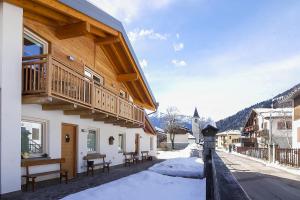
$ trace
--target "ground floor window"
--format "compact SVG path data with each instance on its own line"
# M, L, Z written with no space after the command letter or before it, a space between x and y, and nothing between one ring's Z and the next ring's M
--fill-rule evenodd
M118 139L118 148L119 152L124 152L125 150L125 134L119 134Z
M153 141L153 137L150 137L150 150L153 150L153 145L154 145Z
M21 123L21 151L23 158L36 157L41 157L42 155L46 153L45 150L45 142L46 136L45 138L46 126L46 122L40 121L26 120L22 120Z
M97 131L95 130L88 130L87 139L87 145L88 153L94 153L96 152L97 138Z

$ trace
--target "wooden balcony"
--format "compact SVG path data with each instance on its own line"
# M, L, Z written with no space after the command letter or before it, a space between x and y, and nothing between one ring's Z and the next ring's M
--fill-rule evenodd
M83 118L90 118L96 121L104 121L104 122L127 127L143 127L145 121L144 110L131 102L122 98L100 85L98 85L93 81L81 74L73 70L71 66L69 66L58 59L51 55L36 55L38 56L23 57L22 72L22 87L23 103L37 103L42 104L44 110L64 110L65 115L79 115Z

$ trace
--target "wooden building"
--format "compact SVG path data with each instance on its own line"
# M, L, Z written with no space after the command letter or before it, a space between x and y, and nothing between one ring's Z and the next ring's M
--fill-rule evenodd
M0 25L1 48L0 54L1 118L1 145L0 194L21 190L21 175L25 172L21 165L21 157L28 159L66 158L63 168L67 169L71 178L87 169L83 157L90 153L102 153L107 155L107 160L114 165L123 164L123 152L130 151L140 154L141 151L149 151L154 157L156 153L156 133L145 113L145 109L156 111L158 105L147 82L121 23L109 15L88 2L79 0L5 0L0 3L1 20ZM37 167L35 171L43 171L44 167ZM55 169L57 165L45 166Z
M278 108L274 109L270 108L258 108L252 110L242 132L246 137L241 138L242 146L251 147L266 147L270 142L275 144L282 148L290 148L292 143L292 108Z

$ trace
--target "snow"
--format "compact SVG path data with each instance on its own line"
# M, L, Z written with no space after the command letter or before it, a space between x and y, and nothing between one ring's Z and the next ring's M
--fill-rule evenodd
M150 167L149 170L162 174L172 176L177 176L191 178L201 178L203 175L203 166L204 166L203 162L201 158L193 157L189 157L191 158L176 158L168 160L165 161L154 165L155 166Z
M198 200L205 199L205 179L190 179L178 177L174 177L166 176L153 172L149 171L145 171L138 173L106 184L77 193L68 196L62 199L67 200L111 200L141 200L139 199L148 200L170 199L175 200Z
M158 200L162 199L183 200L204 200L206 197L206 183L205 179L199 179L203 172L203 164L201 158L191 157L193 154L199 155L200 146L194 143L189 145L184 149L179 151L161 152L158 157L161 159L169 159L165 161L157 164L148 170L137 173L99 186L76 193L63 198L65 200L99 200L97 199L106 200L141 200L139 199L148 200ZM192 178L184 178L186 177L194 177ZM195 177L199 177L196 180Z
M199 154L200 149L200 145L195 143L191 143L193 144L189 144L186 148L182 150L164 151L158 151L157 158L160 159L164 159L181 158L188 158L194 156L201 156L201 154Z

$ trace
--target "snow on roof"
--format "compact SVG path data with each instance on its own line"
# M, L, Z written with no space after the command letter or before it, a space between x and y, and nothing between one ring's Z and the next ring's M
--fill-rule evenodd
M205 124L203 129L207 128L209 125L217 129L216 123L213 121L208 121L210 122L206 122L206 124Z
M241 135L241 131L239 130L230 130L222 132L221 132L217 134L217 136L226 135Z
M188 139L196 139L192 134L188 133L187 132L188 136Z
M290 108L278 108L274 109L270 108L257 108L252 110L257 113L257 114L262 116L265 117L270 117L268 116L272 115L272 117L281 117L285 116L290 117L292 116L292 110L294 109Z
M156 131L162 134L165 134L165 131L164 130L160 128L155 126Z

